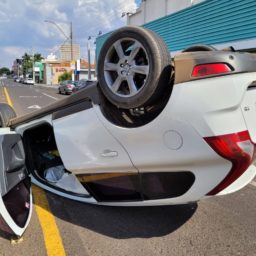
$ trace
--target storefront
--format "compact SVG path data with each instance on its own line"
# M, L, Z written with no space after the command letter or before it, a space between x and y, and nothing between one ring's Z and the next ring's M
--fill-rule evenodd
M71 72L71 66L69 61L51 60L45 59L43 62L45 73L44 71L44 76L43 83L45 84L52 85L56 85L60 82L58 80L60 75L61 75L66 72Z
M43 82L44 72L44 67L43 63L39 62L35 62L34 67L34 73L35 83L41 83Z

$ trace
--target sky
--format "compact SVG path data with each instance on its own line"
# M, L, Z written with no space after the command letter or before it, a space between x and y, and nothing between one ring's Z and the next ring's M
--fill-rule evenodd
M70 32L70 23L72 20L73 28L73 33L74 43L79 43L81 46L81 58L87 58L87 49L86 51L87 40L89 36L96 36L100 30L104 33L113 30L126 24L126 17L121 17L122 12L134 12L140 3L140 0L18 0L0 0L0 67L6 67L11 68L14 60L21 57L25 52L30 54L35 53L41 53L45 58L51 53L57 53L59 47L66 39L62 32L52 23L45 22L45 20L55 21L67 36Z

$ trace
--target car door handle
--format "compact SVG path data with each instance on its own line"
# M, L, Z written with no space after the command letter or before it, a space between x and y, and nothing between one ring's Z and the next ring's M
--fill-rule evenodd
M101 154L102 157L117 157L118 156L118 152L117 151L113 151L108 149L106 150L104 150Z

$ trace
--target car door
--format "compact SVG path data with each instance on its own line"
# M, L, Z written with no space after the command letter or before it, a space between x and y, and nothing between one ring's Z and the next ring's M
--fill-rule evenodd
M25 230L30 220L32 211L32 199L30 178L27 171L25 161L25 155L22 140L20 135L10 131L10 128L0 128L0 203L0 230L11 235L21 236Z
M84 101L77 104L54 113L53 118L53 122L54 134L59 152L65 168L77 176L79 180L94 197L98 201L104 202L109 201L127 201L142 200L139 190L140 185L138 171L133 165L129 156L124 148L102 124L97 117L92 106L90 101Z

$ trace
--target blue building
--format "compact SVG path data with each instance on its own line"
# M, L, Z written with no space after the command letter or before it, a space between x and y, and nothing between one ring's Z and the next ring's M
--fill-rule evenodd
M256 51L256 0L207 0L179 11L141 25L154 31L162 37L166 43L172 55L193 44L210 44L220 49L228 46L232 46L238 50ZM98 37L96 44L98 54L104 42L110 33Z

